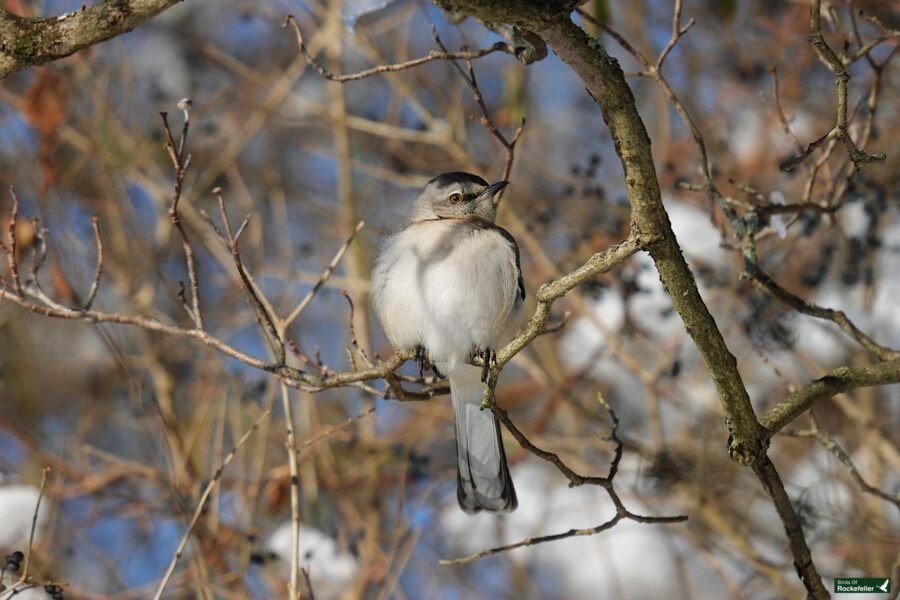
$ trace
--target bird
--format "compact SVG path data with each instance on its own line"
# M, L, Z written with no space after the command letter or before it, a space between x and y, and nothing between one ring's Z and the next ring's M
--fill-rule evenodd
M497 358L495 349L511 340L517 331L525 295L518 244L511 234L496 224L496 194L510 183L506 180L490 184L475 174L449 171L430 180L412 205L406 227L386 240L372 271L372 303L389 341L399 350L414 350L434 366L436 373L449 378L457 446L457 499L464 512L511 512L518 503L505 455L499 421L492 411L481 406L489 363ZM470 364L474 356L482 357L483 368Z

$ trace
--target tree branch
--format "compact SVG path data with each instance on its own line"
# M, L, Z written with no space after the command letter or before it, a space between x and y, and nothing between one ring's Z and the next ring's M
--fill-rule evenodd
M808 385L790 394L786 400L770 409L760 420L770 437L774 435L794 419L811 408L819 401L855 388L889 384L900 383L900 358L892 361L854 367L845 366L835 369Z
M764 432L757 421L734 357L727 347L715 321L701 298L692 273L683 257L664 209L651 153L649 138L619 64L599 43L591 39L566 16L546 24L534 23L529 25L544 37L557 53L584 81L590 93L600 106L622 162L632 214L632 231L650 253L676 309L699 350L714 382L725 411L731 436L730 453L741 464L752 464L763 457L766 447Z
M182 0L105 0L99 4L55 17L19 17L0 7L0 80L10 74L29 67L39 65L68 56L82 49L107 40L131 30Z
M860 169L862 165L874 162L883 162L887 159L884 153L870 154L855 144L848 130L848 83L851 77L844 62L840 59L825 41L821 29L821 0L811 0L810 11L810 40L821 60L834 73L838 101L836 123L833 129L809 145L805 152L781 165L782 171L789 171L799 164L825 141L834 137L839 138L846 147L848 154L856 169ZM871 51L872 47L862 49L857 57L853 58L850 62Z
M295 31L298 47L306 62L315 69L322 76L331 81L341 83L363 79L380 73L393 72L409 69L434 60L470 60L482 57L498 51L513 54L513 48L506 43L498 42L487 48L474 51L448 52L431 51L425 56L400 63L387 65L379 65L353 74L336 74L322 66L312 55L306 47L298 22L292 15L288 15L281 26L285 27L291 25Z

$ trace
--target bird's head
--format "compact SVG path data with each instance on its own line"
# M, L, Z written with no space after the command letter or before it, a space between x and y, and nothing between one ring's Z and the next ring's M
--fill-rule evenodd
M454 218L459 219L476 218L491 222L495 222L496 208L493 201L495 195L509 183L505 181L489 184L479 176L463 172L451 172L439 175L429 182L414 204L411 216L411 222L442 218Z

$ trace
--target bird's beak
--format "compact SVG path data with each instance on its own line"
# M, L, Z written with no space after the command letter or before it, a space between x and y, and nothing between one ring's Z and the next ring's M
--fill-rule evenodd
M507 186L509 182L504 180L492 184L485 188L479 195L478 199L487 198L492 198L501 190Z

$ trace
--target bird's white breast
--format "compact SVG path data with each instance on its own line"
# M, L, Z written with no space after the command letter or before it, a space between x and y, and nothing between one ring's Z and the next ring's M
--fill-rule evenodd
M445 219L414 223L390 239L378 259L373 274L373 301L386 333L397 349L424 345L432 361L465 362L475 348L496 347L510 338L517 323L517 284L518 272L515 253L511 245L497 230L461 220Z

